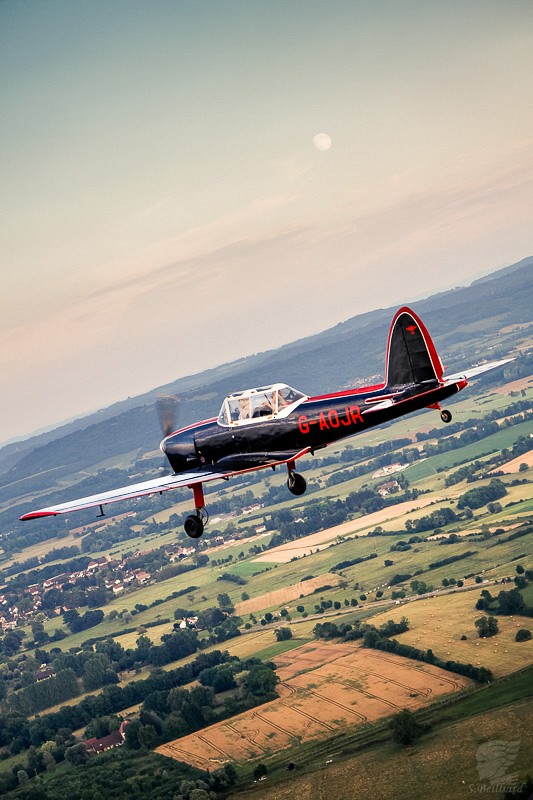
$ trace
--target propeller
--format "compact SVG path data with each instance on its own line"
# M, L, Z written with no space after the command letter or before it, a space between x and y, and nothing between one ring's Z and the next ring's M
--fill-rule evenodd
M165 438L177 430L177 422L179 414L180 400L176 395L162 395L156 399L156 409L162 433ZM165 450L162 450L165 454L164 462L162 468L166 471L169 466Z
M180 399L174 395L163 395L156 400L156 407L159 419L160 427L165 438L176 430L180 403Z

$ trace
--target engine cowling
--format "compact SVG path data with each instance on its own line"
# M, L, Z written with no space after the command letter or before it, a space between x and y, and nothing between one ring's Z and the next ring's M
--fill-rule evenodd
M160 444L160 448L167 458L174 472L178 473L201 466L201 462L196 449L194 439L194 430L189 430L175 433L164 439Z

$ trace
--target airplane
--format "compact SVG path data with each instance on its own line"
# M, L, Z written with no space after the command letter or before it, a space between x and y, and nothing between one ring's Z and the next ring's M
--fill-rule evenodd
M296 471L296 460L342 439L424 408L439 410L442 421L448 424L452 419L452 413L440 404L466 387L470 378L508 363L512 358L492 362L446 377L434 344L424 324L412 310L405 306L397 311L391 323L386 350L385 380L382 384L345 390L318 396L309 396L283 383L254 388L229 394L224 400L218 416L172 431L172 423L167 420L160 448L170 463L173 474L26 513L19 519L26 520L65 514L97 506L102 517L104 505L186 486L193 491L195 511L184 520L186 535L195 539L201 536L208 521L203 488L204 483L262 469L286 465L288 472L287 487L294 496L302 496L306 489L306 479Z

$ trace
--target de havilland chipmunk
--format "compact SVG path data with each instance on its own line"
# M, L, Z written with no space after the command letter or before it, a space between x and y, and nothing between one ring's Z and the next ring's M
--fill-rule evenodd
M203 483L261 469L286 465L288 472L287 486L292 495L302 495L306 489L306 480L296 470L296 460L342 439L423 408L438 409L444 424L452 420L451 411L441 408L441 403L466 387L470 378L507 363L510 359L497 361L444 377L444 369L433 342L423 323L411 309L402 306L393 318L389 333L386 352L385 380L382 384L345 390L330 394L310 397L282 383L235 392L224 399L218 416L174 431L170 419L164 424L165 437L159 446L169 461L174 474L29 512L21 516L22 520L66 514L91 507L99 507L102 516L104 505L186 486L194 492L195 512L184 519L185 532L192 538L201 537L208 518L204 500Z

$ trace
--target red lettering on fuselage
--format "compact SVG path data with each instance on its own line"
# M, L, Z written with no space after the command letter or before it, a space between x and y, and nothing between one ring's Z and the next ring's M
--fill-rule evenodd
M347 407L344 412L344 415L340 420L341 425L345 426L349 426L352 424L352 420L350 416L349 410Z
M329 426L323 412L320 412L319 417L319 426L321 430L325 430L323 429L329 430Z
M335 409L331 409L328 413L328 418L330 425L334 428L338 428L340 424L339 420L339 416L336 410Z
M310 430L310 429L307 416L303 415L301 415L298 419L298 425L299 429L302 434L308 434Z
M312 425L318 423L320 430L329 430L332 428L347 427L359 424L364 424L364 422L359 405L345 407L341 413L335 409L331 409L325 413L321 411L317 419L310 419L305 415L298 416L298 427L301 434L309 434Z
M353 424L355 425L359 422L364 423L359 406L355 405L356 406L350 406L350 414Z

